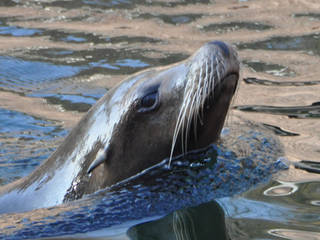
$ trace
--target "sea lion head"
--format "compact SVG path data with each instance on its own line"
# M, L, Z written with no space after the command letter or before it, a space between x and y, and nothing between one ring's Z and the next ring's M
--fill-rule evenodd
M143 71L125 80L111 90L91 109L86 118L87 125L86 130L88 140L85 145L91 144L90 150L86 155L82 167L85 171L81 171L69 190L68 199L80 198L84 193L90 193L106 187L131 176L163 160L188 151L205 147L218 139L233 95L236 89L239 76L239 63L235 50L224 42L214 41L206 44L190 57L184 61L170 66ZM83 175L88 176L83 182Z

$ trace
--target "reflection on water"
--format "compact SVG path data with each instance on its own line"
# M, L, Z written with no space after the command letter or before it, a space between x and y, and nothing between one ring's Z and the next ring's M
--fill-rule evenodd
M204 15L198 14L185 14L175 15L157 14L144 13L137 16L140 18L146 19L150 19L157 18L162 20L163 22L171 24L184 24L189 23L198 19L199 18L200 18Z
M63 78L71 77L79 73L84 67L68 66L62 65L58 65L51 63L36 61L29 61L17 58L10 57L4 56L0 56L0 87L7 90L21 92L30 91L35 90L37 86L43 82L48 81L57 80Z
M15 6L17 3L15 1L9 0L4 0L0 2L0 6L6 6L4 7Z
M120 36L116 37L106 38L107 41L111 43L129 43L127 44L136 43L157 43L161 42L161 40L152 38L151 37L139 36L131 36L133 37L125 36Z
M55 0L43 4L43 5L48 6L60 7L73 9L76 8L88 7L95 8L103 8L101 9L110 8L124 8L126 9L133 8L135 5L134 1L126 0L91 0L93 1L85 0L78 0L80 1L75 0L67 1L59 0ZM141 2L142 3L146 2L143 0L138 0L137 3Z
M221 33L228 32L236 31L240 29L244 29L251 30L260 31L267 30L272 28L272 26L256 22L230 22L228 23L220 23L210 24L202 27L203 30L206 31L213 31L217 33Z
M238 44L238 48L241 49L253 49L276 50L282 50L280 51L289 50L303 51L311 54L320 55L320 34L315 33L315 34L306 35L302 36L274 37L267 40L250 43L244 43Z
M52 122L36 118L14 111L7 110L0 108L0 185L4 185L17 179L27 175L53 152L62 138L67 134L67 131L63 129L59 126Z
M104 95L103 93L101 94L87 95L83 96L82 94L77 95L75 94L53 94L47 93L49 94L42 93L44 94L39 94L29 95L31 96L35 96L44 98L50 104L55 104L60 106L65 110L73 111L75 110L81 112L87 112L90 108L98 99Z
M75 51L66 51L66 49L47 49L31 50L27 52L18 52L14 55L19 55L23 54L25 58L29 58L33 60L45 60L55 64L60 64L63 62L69 66L77 67L82 69L82 74L90 74L94 73L109 74L131 74L147 67L163 65L164 62L173 63L185 59L188 55L171 53L173 54L160 53L161 57L157 58L153 58L146 56L148 54L148 50L140 50L134 49L130 50L126 49L120 49L105 48L101 49L95 49Z
M243 111L254 112L258 112L275 114L286 115L291 118L319 118L320 116L320 103L316 102L311 105L307 106L282 107L272 106L247 105L233 107L236 109Z
M195 207L191 207L175 211L172 213L158 220L144 223L136 225L128 229L127 232L128 237L133 240L142 240L157 239L161 240L192 239L213 239L211 238L222 240L229 240L229 238L225 223L225 214L223 210L216 201L210 201L210 202L199 205Z
M265 63L260 61L243 61L243 63L255 72L264 72L272 75L281 77L284 76L288 76L292 77L295 76L295 72L287 67L276 64Z
M111 49L107 49L91 51L69 51L58 49L46 49L23 53L25 58L31 58L37 60L27 60L19 58L4 56L0 58L0 89L20 93L32 97L40 97L46 99L49 103L61 105L66 110L85 112L106 92L105 89L88 87L80 83L74 83L60 80L73 77L78 77L89 76L93 74L101 74L110 73L117 74L132 73L150 66L162 65L162 62L175 62L187 57L181 54L171 54L162 58L154 59L142 56L141 52L133 51L118 51Z
M283 239L297 240L304 239L316 239L316 240L320 239L320 233L316 232L308 231L295 230L289 229L273 229L269 231L270 235L271 235L282 238Z
M245 78L243 79L245 83L250 84L254 84L270 86L307 86L316 85L320 84L320 81L280 81L274 81L263 79L259 79L252 77L248 78Z
M9 26L5 24L4 24L3 20L0 20L0 35L11 36L17 37L30 36L34 36L39 35L43 32L40 30L36 29L32 29L24 28L13 26Z
M45 6L56 6L66 8L76 8L89 7L94 9L96 8L103 9L107 9L111 8L115 9L119 8L120 9L129 9L134 8L137 4L162 6L167 7L174 7L176 6L189 4L201 2L202 3L208 3L211 1L209 0L194 0L172 1L163 1L159 0L159 1L136 0L135 1L131 0L78 0L80 1L74 0L69 1L57 0L42 4Z
M289 97L300 98L300 90L319 92L319 57L320 53L319 14L316 10L320 5L315 0L310 7L297 1L270 0L267 5L265 1L155 0L65 0L29 1L1 0L0 5L0 100L4 92L13 94L11 110L7 110L7 101L0 101L0 186L26 175L42 162L58 145L67 132L59 123L25 114L33 105L17 106L21 96L59 107L57 111L60 115L72 111L85 112L113 85L105 82L114 78L113 84L130 74L150 67L167 65L184 59L205 42L217 39L239 44L239 56L243 63L245 88L250 90L242 94L242 87L238 93L240 101L235 104L243 118L254 112L254 118L284 142L294 142L294 153L303 156L310 152L298 147L303 144L316 146L320 134L316 122L320 116L320 104L316 94L309 94L312 105L291 107L276 107L281 106L296 106L291 103L267 102L264 92L270 90L267 86L279 87L279 92L290 87ZM78 201L48 209L41 209L26 213L0 216L0 239L31 239L48 236L66 235L64 239L75 238L102 239L211 239L219 235L221 239L319 239L320 219L320 185L318 180L297 182L275 181L270 181L271 175L284 167L274 160L283 153L281 144L268 136L257 134L249 123L244 128L249 136L230 139L228 145L220 145L203 158L193 154L187 161L176 161L171 170L162 165L115 187ZM285 123L278 124L275 114L292 117L301 124L313 124L310 131L294 127L292 119L284 117ZM246 99L251 99L251 89L258 92L252 102L247 103ZM305 171L296 169L300 178L304 179ZM319 166L314 164L308 164L309 170ZM44 111L41 116L50 118L48 112ZM297 129L293 133L285 130L288 123L288 129ZM318 147L314 147L313 151L319 153ZM223 136L230 136L226 129ZM296 36L285 36L286 32ZM101 77L95 82L96 74ZM247 76L248 71L255 76ZM268 75L271 80L264 79Z
M309 17L309 19L314 19L312 20L317 19L319 20L320 18L320 13L301 13L297 14L294 14L294 17Z
M304 170L312 173L316 173L320 174L320 163L318 162L306 160L301 160L303 161L300 161L296 163L295 164L295 168L299 169L303 169Z
M235 239L276 239L272 236L284 237L287 239L309 239L310 235L316 237L319 233L320 221L319 208L309 203L315 199L319 199L319 181L309 181L307 182L292 183L284 182L272 182L266 186L261 187L243 194L240 198L227 198L219 199L218 203L222 204L223 208L227 213L228 219L227 223L231 232L230 235L239 236ZM292 238L296 234L301 238ZM276 235L278 231L279 235Z
M299 134L291 132L284 130L279 127L268 124L264 124L262 125L269 129L273 131L274 133L275 134L281 136L299 136Z

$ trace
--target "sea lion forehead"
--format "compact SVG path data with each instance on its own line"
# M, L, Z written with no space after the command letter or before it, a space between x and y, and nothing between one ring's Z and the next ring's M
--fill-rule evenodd
M185 79L187 71L185 70L186 66L182 61L182 63L171 65L168 67L162 67L151 70L153 74L148 74L143 77L132 86L134 97L138 98L152 92L154 92L160 89L160 91L166 91L172 92L176 88L180 88L185 86Z
M140 87L141 83L151 78L154 74L154 70L150 69L139 73L132 76L120 82L117 86L110 90L113 91L109 93L111 96L110 101L109 99L108 104L112 106L113 105L118 102L123 102L123 99L127 98L129 102L131 99L135 97L137 90Z

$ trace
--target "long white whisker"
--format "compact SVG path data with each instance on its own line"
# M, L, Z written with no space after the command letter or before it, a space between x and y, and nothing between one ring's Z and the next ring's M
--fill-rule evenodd
M181 138L181 148L183 154L187 152L188 142L190 139L189 135L193 128L195 140L197 137L197 130L198 123L202 125L204 124L205 116L206 100L210 97L214 98L214 89L224 75L226 68L223 55L218 51L213 54L204 53L194 56L202 59L194 63L192 62L189 66L189 71L186 78L184 93L178 116L175 124L169 160L169 167L170 167L173 155L175 150L179 135Z

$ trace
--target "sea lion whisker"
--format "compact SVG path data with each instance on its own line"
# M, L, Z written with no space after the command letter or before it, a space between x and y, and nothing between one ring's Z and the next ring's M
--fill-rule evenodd
M205 73L204 82L202 90L201 108L201 114L203 118L204 112L203 113L204 109L205 102L209 92L208 87L208 83L210 80L208 77L209 74L208 73L209 69L208 71L208 63L206 59L205 63L205 67L206 69Z
M214 90L213 92L214 88L214 84L215 82L213 70L214 69L214 65L213 56L211 59L211 65L210 80L210 92L212 99L214 96Z
M191 100L190 99L189 97L185 97L191 94L187 92L185 88L184 94L184 98L182 103L180 109L177 119L174 131L171 147L169 161L169 167L170 167L173 154L177 139L181 129L181 126L183 126L185 121L185 119L184 117L187 110L188 104L185 103ZM183 134L181 134L182 140L183 143Z
M196 126L197 122L197 120L198 116L196 115L198 115L196 111L196 109L194 109L193 112L193 120L194 126ZM193 129L195 139L197 139L197 128L195 127Z
M182 139L182 146L184 142L185 144L183 148L183 153L187 152L187 146L188 134L190 126L190 115L192 115L193 108L195 96L191 97L192 93L192 91L189 91L186 97L188 103L186 111L188 109L190 110L184 112L183 121L186 122L186 125L183 125L181 129L185 129L184 134L184 139ZM188 118L186 117L187 115L188 113Z
M192 86L191 87L186 89L187 90L189 94L186 96L188 99L188 107L189 111L187 112L186 110L184 118L186 119L187 123L186 128L184 128L185 132L184 137L185 135L184 143L185 147L184 148L185 153L187 150L188 137L190 126L191 128L192 117L194 113L195 106L196 100L196 92L193 91L197 89L196 85L196 81L192 80L194 81L191 81ZM187 116L188 114L188 118Z
M219 68L218 69L219 65L219 58L218 57L214 57L216 58L216 67L217 79L219 80L220 79L220 75ZM217 82L216 84L218 84Z
M48 207L74 200L108 187L132 176L162 161L170 166L171 161L190 152L208 145L217 140L221 131L229 105L235 90L239 74L239 62L232 47L220 41L214 41L206 44L186 60L169 66L146 70L129 77L108 91L88 112L66 138L57 150L38 168L23 179L0 189L0 213L21 212Z
M190 109L188 115L187 126L185 130L185 148L187 151L187 147L188 135L189 134L192 122L192 118L194 117L196 108L196 96L194 95L192 99L191 104L189 108ZM195 138L196 136L196 131L195 133Z
M203 85L201 88L202 82L203 78L204 79L202 75L203 75L202 69L203 69L201 66L200 71L200 72L198 80L198 87L195 89L197 93L197 94L196 98L197 97L196 101L197 105L197 114L200 122L202 125L202 117L199 113L200 111L199 107L200 109L201 103L202 93L203 87L202 89Z

